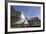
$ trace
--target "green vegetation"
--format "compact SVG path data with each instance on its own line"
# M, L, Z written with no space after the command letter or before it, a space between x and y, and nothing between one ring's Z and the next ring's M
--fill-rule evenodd
M16 23L16 18L12 19L12 22L10 23L12 23L11 27L19 28L26 27L32 27L37 26L41 26L41 21L38 17L34 17L29 20L28 21L29 24L23 24L25 23L19 24L13 24L15 21ZM26 26L25 27L25 25L26 25Z

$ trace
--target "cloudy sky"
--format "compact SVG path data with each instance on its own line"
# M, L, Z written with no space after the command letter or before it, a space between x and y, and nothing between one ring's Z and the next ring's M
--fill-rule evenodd
M33 17L39 17L39 19L41 14L40 13L40 7L32 6L12 6L14 9L20 12L23 11L25 17L27 17L29 19Z

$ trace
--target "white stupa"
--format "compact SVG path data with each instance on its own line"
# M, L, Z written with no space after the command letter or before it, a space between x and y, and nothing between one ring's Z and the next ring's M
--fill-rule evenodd
M20 20L13 24L22 24L24 21L24 24L28 24L28 22L23 13L24 12L21 12L20 19Z

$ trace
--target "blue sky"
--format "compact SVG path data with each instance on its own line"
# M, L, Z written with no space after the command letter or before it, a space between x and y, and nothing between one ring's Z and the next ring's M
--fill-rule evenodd
M32 6L12 6L14 9L20 12L23 11L25 17L27 17L29 19L33 17L34 16L35 17L39 17L40 19L40 7Z

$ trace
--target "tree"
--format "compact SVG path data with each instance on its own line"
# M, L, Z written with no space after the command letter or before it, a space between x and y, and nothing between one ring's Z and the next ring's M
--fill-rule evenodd
M30 19L29 22L30 26L40 26L41 22L39 18L38 17L34 17Z

